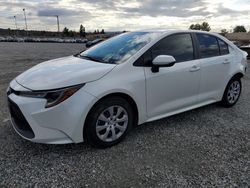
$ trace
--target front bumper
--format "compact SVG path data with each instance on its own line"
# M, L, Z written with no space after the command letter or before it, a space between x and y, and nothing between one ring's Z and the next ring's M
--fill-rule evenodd
M82 89L81 89L65 101L53 107L49 108L45 108L46 99L25 97L17 95L14 93L10 93L8 96L8 100L12 124L17 133L22 137L33 142L43 143L50 144L59 144L76 143L83 142L83 128L86 116L88 112L96 100L96 98L86 92ZM11 81L10 87L14 90L18 91L27 90L20 85L15 81Z

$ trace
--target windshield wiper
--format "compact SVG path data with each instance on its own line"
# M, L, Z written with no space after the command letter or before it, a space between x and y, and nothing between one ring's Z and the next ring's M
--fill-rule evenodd
M82 54L85 50L79 52L78 53L73 55L75 57L80 57L81 56L81 52Z
M83 58L93 61L97 62L106 63L102 60L91 56L84 55L79 54L80 57Z

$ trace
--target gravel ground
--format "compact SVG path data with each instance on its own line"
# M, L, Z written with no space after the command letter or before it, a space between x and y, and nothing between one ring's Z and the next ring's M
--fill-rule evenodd
M228 109L223 108L215 104L204 107L157 121L140 126L131 132L123 142L116 146L108 149L102 150L95 149L85 144L57 145L49 145L37 144L21 139L13 130L8 119L8 112L6 104L5 91L10 81L21 72L34 65L48 59L74 54L84 48L81 44L54 44L32 43L0 43L0 161L0 187L215 187L250 187L250 72L243 80L244 90L238 103L235 107Z

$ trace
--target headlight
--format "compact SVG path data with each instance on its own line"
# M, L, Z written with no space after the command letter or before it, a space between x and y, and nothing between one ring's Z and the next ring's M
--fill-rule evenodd
M75 93L86 84L82 84L80 85L74 86L66 88L53 90L49 91L20 91L19 94L20 96L36 98L43 98L47 100L47 102L45 106L45 108L49 108L54 106L64 101L70 97Z

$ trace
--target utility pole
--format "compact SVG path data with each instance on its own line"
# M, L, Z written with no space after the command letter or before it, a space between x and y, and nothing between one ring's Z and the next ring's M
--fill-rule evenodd
M56 19L57 17L57 22L58 32L59 34L60 30L59 19L59 15L55 15Z
M16 16L14 16L14 20L16 29L17 31L17 27Z
M26 15L25 8L23 8L24 16L25 21L26 31L28 30L27 24L27 20Z

